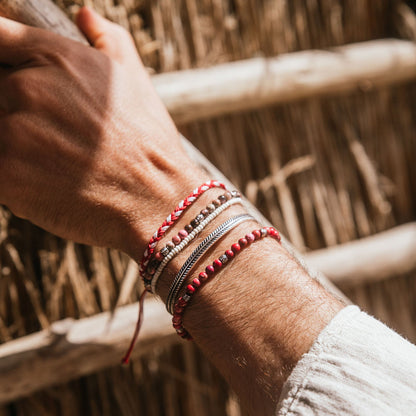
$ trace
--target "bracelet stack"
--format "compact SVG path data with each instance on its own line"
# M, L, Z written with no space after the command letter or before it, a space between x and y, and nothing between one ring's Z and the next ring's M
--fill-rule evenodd
M212 180L201 185L183 200L176 207L152 236L146 248L139 266L139 271L146 289L140 299L139 316L135 332L128 351L122 362L127 363L140 330L143 319L142 313L144 297L147 292L156 293L157 285L159 279L169 262L182 251L189 247L196 237L201 234L207 225L215 221L217 217L231 206L242 203L241 194L237 191L229 192L221 182ZM173 315L172 322L177 333L183 338L192 339L191 335L183 326L183 314L190 302L201 287L229 262L235 258L241 251L256 241L268 236L272 237L280 242L280 236L276 229L271 227L255 230L241 238L220 256L211 263L186 286L186 280L194 265L206 254L209 249L229 232L242 223L254 219L250 214L244 213L227 219L205 237L191 253L173 280L169 288L166 304L167 310ZM213 188L220 188L226 191L197 213L191 222L183 227L167 242L161 248L157 249L158 242L162 239L168 230L177 222L184 211L193 205L202 194Z
M237 203L241 203L240 193L234 190L233 193L228 192L209 204L206 209L201 211L197 216L190 224L192 230L188 235L187 229L180 230L178 234L173 237L170 246L166 245L161 251L157 253L149 271L150 276L154 272L153 276L149 279L144 278L145 288L155 294L157 280L170 260L182 251L204 228L222 212L232 205Z

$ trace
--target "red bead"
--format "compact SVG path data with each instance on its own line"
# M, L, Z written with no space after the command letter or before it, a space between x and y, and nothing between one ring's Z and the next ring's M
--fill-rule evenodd
M261 238L261 234L260 230L256 229L258 230L253 230L252 233L254 236L256 241L257 240Z
M202 282L206 280L207 280L208 276L206 272L203 272L199 273L199 280Z
M239 244L238 243L234 243L231 247L231 249L235 255L236 254L239 252L240 252L241 248Z
M241 248L245 248L248 244L248 241L244 238L240 238L238 241L239 244Z
M195 287L190 284L187 286L186 293L189 295L193 294L194 292L195 294Z
M181 330L182 326L181 322L180 324L173 324L173 328L177 330Z
M184 307L177 305L175 305L174 310L175 313L179 314L183 312L184 308Z
M155 256L155 259L160 262L162 261L164 257L163 256L160 252L157 252Z
M178 236L182 239L186 238L188 236L188 232L185 230L180 230L178 234Z
M250 244L255 240L255 236L251 233L250 233L246 235L245 238L247 240L248 244Z
M209 277L210 276L213 275L215 272L215 270L213 266L212 265L208 265L205 270L205 271Z
M180 239L179 235L176 235L172 238L172 242L176 245L180 243L181 241L181 237Z
M280 240L280 236L278 231L273 227L270 227L266 230L268 230L268 234L272 237L276 238L276 239Z
M186 306L187 304L187 302L181 297L180 297L177 302L177 305L180 306Z
M201 284L200 280L198 278L194 278L192 282L192 286L195 287L195 288L200 286Z
M182 316L178 314L175 314L172 319L172 323L176 325L178 325L182 323Z
M234 256L234 252L231 250L227 250L225 253L225 255L229 258L227 259L232 259Z
M216 271L220 269L222 267L222 263L219 259L215 259L213 262L213 266Z

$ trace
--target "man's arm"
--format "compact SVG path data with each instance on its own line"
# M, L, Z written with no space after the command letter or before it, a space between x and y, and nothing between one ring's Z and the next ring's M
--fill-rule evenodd
M38 29L31 28L0 18L0 201L15 213L56 234L79 242L121 249L138 261L148 239L179 200L209 178L188 159L181 147L176 129L154 90L127 33L84 8L78 18L78 25L95 48L90 48ZM295 260L272 239L264 239L249 247L202 288L185 313L184 324L200 347L225 376L252 414L273 414L284 382L302 355L308 351L319 334L343 306L298 266ZM233 230L198 262L190 280L202 267L259 224L244 222ZM171 280L189 254L189 250L182 253L171 262L157 287L163 300ZM233 206L207 228L208 233L222 220L243 211L242 207ZM213 190L203 195L198 202L201 209L219 193ZM193 217L190 211L181 220L184 225Z

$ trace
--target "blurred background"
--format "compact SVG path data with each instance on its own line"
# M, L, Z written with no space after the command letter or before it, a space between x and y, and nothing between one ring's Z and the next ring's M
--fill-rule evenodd
M208 118L199 116L180 121L180 131L246 194L247 198L304 254L375 235L416 220L416 84L407 78L401 83L374 85L370 82L357 83L353 91L335 93L226 114ZM144 63L153 74L206 67L255 57L271 57L303 50L322 49L378 39L395 38L416 42L416 1L388 0L154 0L105 0L73 1L55 0L56 4L72 18L81 5L86 4L131 32ZM83 246L64 241L12 216L6 209L0 208L0 343L5 345L11 340L46 329L54 322L68 317L83 318L114 309L130 262L127 257L117 252ZM194 346L174 337L155 346L126 367L101 365L100 371L47 388L16 400L0 404L0 416L48 415L219 415L237 416L245 414L225 382ZM406 273L375 274L370 279L356 271L354 278L337 279L337 286L353 301L416 343L416 271L409 267ZM131 290L124 300L129 303L138 300L139 291ZM380 257L375 262L382 266L387 259Z

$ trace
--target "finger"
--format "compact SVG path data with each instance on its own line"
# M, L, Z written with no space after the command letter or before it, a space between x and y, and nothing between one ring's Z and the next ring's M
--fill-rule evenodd
M40 30L35 28L24 25L6 18L0 17L0 64L3 64L15 66L20 65L30 60L34 56L35 50L34 45L38 44L39 40L39 34Z
M101 51L111 58L122 63L131 60L132 58L137 59L137 53L132 39L128 32L124 30L121 26L115 24L104 18L88 7L83 7L79 12L77 16L77 24L80 29L95 48Z

